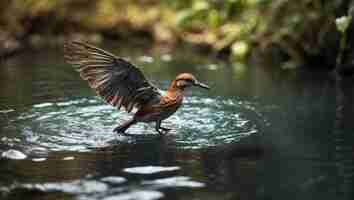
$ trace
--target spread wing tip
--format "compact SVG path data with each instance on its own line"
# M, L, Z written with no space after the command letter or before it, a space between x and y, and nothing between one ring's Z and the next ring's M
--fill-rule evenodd
M131 112L134 107L139 107L147 103L155 97L160 95L154 90L155 86L151 85L145 78L141 71L129 62L110 53L82 41L68 40L64 42L64 58L66 62L72 65L79 72L82 79L88 81L90 87L96 91L96 93L108 103L118 108L124 107L127 112Z

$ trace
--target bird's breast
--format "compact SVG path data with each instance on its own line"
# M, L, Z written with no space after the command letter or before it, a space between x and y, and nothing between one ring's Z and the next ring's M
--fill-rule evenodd
M177 94L173 95L168 95L162 96L160 101L159 105L156 105L156 106L163 117L166 118L168 117L177 111L178 108L182 105L183 99L183 95L181 94Z
M161 96L160 101L157 103L152 104L145 107L141 109L136 113L136 117L142 121L146 121L147 122L152 121L156 121L165 119L175 113L182 104L183 100L183 95L181 94L172 94L165 93L165 95Z

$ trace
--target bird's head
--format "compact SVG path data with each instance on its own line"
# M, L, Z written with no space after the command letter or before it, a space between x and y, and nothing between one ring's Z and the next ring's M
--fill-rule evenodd
M207 85L198 81L192 74L188 73L182 73L177 76L175 80L175 86L180 89L185 90L183 89L188 88L192 86L197 86L205 89L209 89L211 88Z

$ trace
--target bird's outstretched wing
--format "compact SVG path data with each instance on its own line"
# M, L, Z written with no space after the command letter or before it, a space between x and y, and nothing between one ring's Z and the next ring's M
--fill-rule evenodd
M138 108L152 101L160 96L159 90L146 79L141 71L131 63L108 52L88 44L75 41L67 41L64 46L64 57L66 62L73 65L83 79L88 81L90 87L94 89L98 95L102 97L106 102L120 109L122 105L128 112L131 112L134 106Z

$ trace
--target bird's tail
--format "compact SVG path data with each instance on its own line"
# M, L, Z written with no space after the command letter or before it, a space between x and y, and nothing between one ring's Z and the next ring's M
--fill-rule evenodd
M134 118L130 120L125 122L122 124L116 127L113 131L114 132L121 133L125 133L126 130L132 125L136 123L136 121Z

